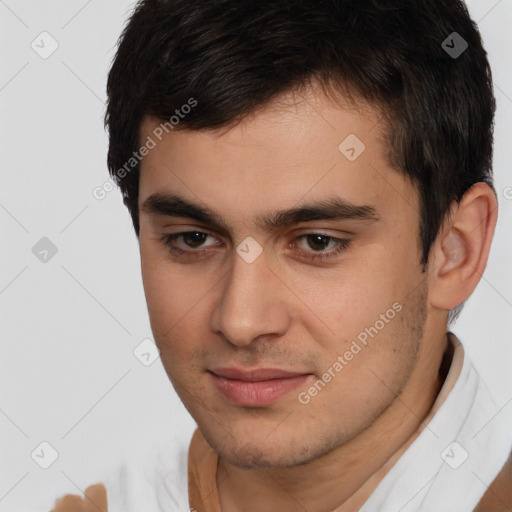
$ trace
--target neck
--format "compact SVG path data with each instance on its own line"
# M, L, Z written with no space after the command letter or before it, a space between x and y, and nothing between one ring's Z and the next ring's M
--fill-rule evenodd
M284 512L296 512L298 504L305 510L346 512L357 510L363 505L385 475L419 434L430 419L432 408L446 377L454 353L445 334L442 345L431 340L424 340L422 354L403 391L373 423L348 442L308 464L291 468L276 468L256 470L242 470L219 458L217 477L218 494L223 512L262 512L270 510L280 510Z

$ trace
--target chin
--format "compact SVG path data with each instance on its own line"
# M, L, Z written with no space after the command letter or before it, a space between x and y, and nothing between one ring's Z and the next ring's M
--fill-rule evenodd
M306 439L302 440L298 437L292 435L272 440L265 436L260 439L254 436L249 440L247 436L230 436L221 440L211 437L208 432L203 432L204 437L219 455L228 463L239 468L247 470L278 468L288 468L306 464L330 451L331 446L309 446Z
M282 452L278 453L271 449L263 449L251 443L248 443L237 449L223 449L222 458L232 465L246 470L250 470L276 468L285 468L295 466L309 462L310 458L300 457L298 453L286 453Z

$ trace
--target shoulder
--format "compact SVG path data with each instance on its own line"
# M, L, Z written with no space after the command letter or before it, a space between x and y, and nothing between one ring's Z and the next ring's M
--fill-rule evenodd
M508 459L481 499L474 511L475 512L512 512L512 452Z

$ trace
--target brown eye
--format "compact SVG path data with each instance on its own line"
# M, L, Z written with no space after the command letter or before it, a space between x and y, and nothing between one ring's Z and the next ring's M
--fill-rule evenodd
M319 233L308 233L296 238L303 243L297 244L301 258L320 261L326 260L328 258L340 255L349 247L351 241L348 239L342 239Z
M205 233L199 232L190 232L182 234L184 243L188 246L194 248L201 246L209 236Z
M181 258L204 258L207 252L212 252L209 250L219 246L222 244L217 239L208 233L197 231L190 231L173 234L163 234L160 239L161 243L173 254ZM207 244L209 237L215 242L212 244Z
M326 236L318 234L312 235L306 235L307 239L308 245L311 249L318 250L325 250L331 240L331 237Z

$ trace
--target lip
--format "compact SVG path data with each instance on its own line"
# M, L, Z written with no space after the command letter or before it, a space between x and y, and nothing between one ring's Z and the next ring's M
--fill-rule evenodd
M259 407L270 405L305 382L312 374L296 372L273 368L261 368L250 370L245 370L231 367L229 368L218 368L210 371L215 386L228 400L237 405Z

